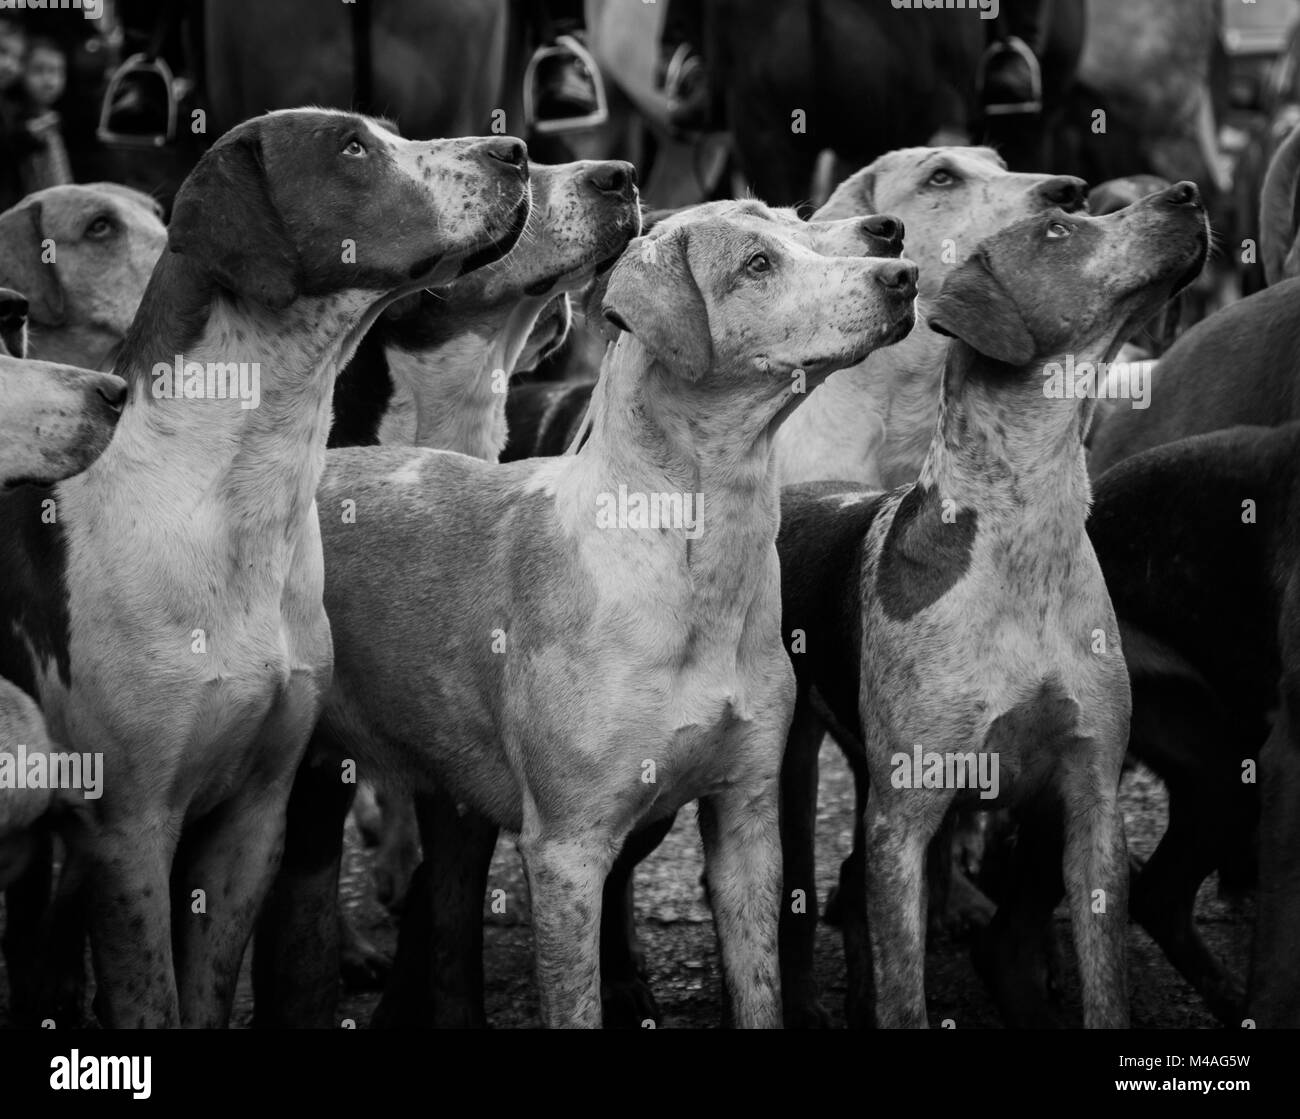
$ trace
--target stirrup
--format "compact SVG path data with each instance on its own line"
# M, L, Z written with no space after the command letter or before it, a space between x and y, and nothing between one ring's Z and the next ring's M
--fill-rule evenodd
M524 76L523 97L524 118L527 130L542 135L558 134L598 127L606 123L609 117L607 98L603 78L593 56L577 37L570 35L558 35L553 45L538 48L528 62ZM536 117L535 90L536 73L540 63L550 58L567 54L574 56L585 66L591 78L596 101L596 110L581 116L565 117L543 120Z
M163 58L150 59L143 52L129 57L113 73L103 96L96 136L102 143L133 148L155 148L163 146L175 140L178 112L178 101L173 73ZM121 131L114 123L114 117L125 111L117 105L117 99L125 92L128 96L134 91L139 102L147 105L148 99L139 97L141 92L148 92L151 85L159 87L165 96L166 110L166 124L163 132ZM137 106L131 105L127 109L134 110Z
M1042 88L1041 65L1033 52L1023 40L1015 35L989 45L979 60L976 75L976 88L983 97L985 90L985 77L987 66L991 60L1008 53L1019 56L1027 64L1030 74L1031 93L1029 101L983 104L983 112L987 116L1042 113Z
M664 94L669 101L680 100L682 92L682 86L688 77L702 70L702 63L697 53L688 42L683 41L676 48L666 68L663 86ZM689 65L694 61L694 66Z

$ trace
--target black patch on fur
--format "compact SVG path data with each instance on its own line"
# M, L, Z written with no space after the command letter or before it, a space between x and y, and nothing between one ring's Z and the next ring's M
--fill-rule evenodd
M65 686L70 686L70 633L66 576L67 556L65 534L60 520L50 524L42 523L42 502L55 496L53 487L24 485L0 495L0 639L0 675L36 698L37 690L28 645L41 663L54 663Z
M333 396L334 421L327 442L328 448L377 445L382 420L390 404L394 387L388 363L381 327L375 326L365 335L352 358L337 379Z
M886 616L894 620L905 621L936 602L964 576L969 566L977 524L977 513L970 509L959 509L952 523L942 520L942 502L935 489L916 483L902 499L883 545L877 572L876 590Z
M846 481L783 486L781 523L777 541L782 581L782 637L801 687L814 686L842 726L860 735L858 702L861 631L861 572L865 536L881 509L885 495ZM803 631L803 651L791 648L795 630ZM848 504L825 498L862 495L862 499Z

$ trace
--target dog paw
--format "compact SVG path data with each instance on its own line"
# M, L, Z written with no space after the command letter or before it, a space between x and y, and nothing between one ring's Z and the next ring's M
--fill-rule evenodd
M638 977L630 980L620 980L602 984L602 1007L604 1029L641 1029L647 1021L653 1021L656 1027L661 1024L661 1013L649 985L642 979Z

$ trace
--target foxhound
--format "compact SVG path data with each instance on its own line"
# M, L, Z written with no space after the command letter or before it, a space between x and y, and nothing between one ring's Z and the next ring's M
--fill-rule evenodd
M76 806L64 831L87 882L99 1017L108 1026L223 1026L252 923L279 859L289 787L331 675L330 634L322 602L323 566L314 495L323 464L334 378L368 328L392 301L499 258L516 240L528 214L527 153L516 139L407 142L376 121L345 112L291 109L244 122L206 152L178 194L167 242L117 363L130 393L112 444L86 472L51 489L23 488L0 504L0 671L40 699L53 737L71 749L103 752L104 796Z
M1125 928L1128 866L1116 788L1128 738L1129 686L1115 615L1084 524L1091 496L1082 443L1095 401L1059 385L1063 363L1108 361L1131 330L1200 273L1209 243L1205 212L1194 184L1182 183L1126 209L1099 219L1058 210L1025 220L988 238L946 281L929 313L930 328L951 337L936 431L918 482L883 494L830 482L784 489L780 541L784 629L806 713L818 705L840 729L866 797L842 887L851 1019L886 1026L925 1026L925 849L951 804L960 799L1031 806L1018 847L1040 861L1064 842L1064 873L1080 966L1086 1026L1126 1026ZM784 822L807 814L820 729L810 734L795 715L783 769ZM808 889L794 868L805 866L787 829L787 887ZM811 975L789 976L792 999L815 998Z
M436 785L502 826L519 831L531 889L543 1021L551 1025L600 1025L600 892L619 845L631 830L698 798L733 1019L738 1026L780 1025L776 931L778 880L776 777L793 691L789 666L777 659L776 481L770 445L775 426L829 373L904 335L912 324L915 268L909 261L824 257L776 223L704 213L632 243L611 272L602 307L621 334L606 358L585 446L573 457L496 466L441 452L360 449L331 452L319 496L325 515L328 605L340 653L322 730L343 752L425 787ZM305 907L329 902L334 880L320 863L297 885ZM845 238L860 236L856 222L842 225Z
M30 302L31 336L29 357L93 369L111 370L167 237L159 203L146 194L114 182L55 186L33 193L0 215L0 284L20 290Z

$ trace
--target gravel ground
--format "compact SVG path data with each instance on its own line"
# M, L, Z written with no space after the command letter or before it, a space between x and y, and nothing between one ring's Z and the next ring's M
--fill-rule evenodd
M638 925L653 987L667 1027L707 1028L719 1025L721 1014L719 966L711 920L699 883L703 863L693 807L681 813L672 834L639 870L637 881ZM498 846L488 887L507 891L506 914L486 914L485 963L488 1020L497 1028L537 1027L537 997L532 977L527 892L514 840L503 838ZM1133 927L1129 944L1133 1026L1151 1028L1213 1028L1216 1024L1197 997L1143 932ZM953 1018L959 1028L999 1027L998 1014L969 963L967 944L943 936L929 946L926 966L930 1020ZM823 902L851 845L852 781L837 750L823 750L818 832L819 892ZM394 922L374 899L370 876L370 854L350 824L342 894L363 932L390 954L397 938ZM1159 780L1140 770L1125 776L1122 794L1131 849L1144 856L1152 850L1166 823L1166 798ZM1239 973L1244 974L1249 946L1248 914L1219 900L1213 878L1203 888L1197 909L1204 937ZM843 1025L844 968L838 930L822 924L818 934L818 966L824 1002L836 1025ZM1081 1022L1067 920L1058 912L1057 932L1069 970L1064 990L1069 1021ZM377 1003L377 992L347 993L339 1014L364 1026ZM233 1023L244 1028L251 1021L252 1005L246 967ZM0 1025L9 1025L7 978L0 963Z

